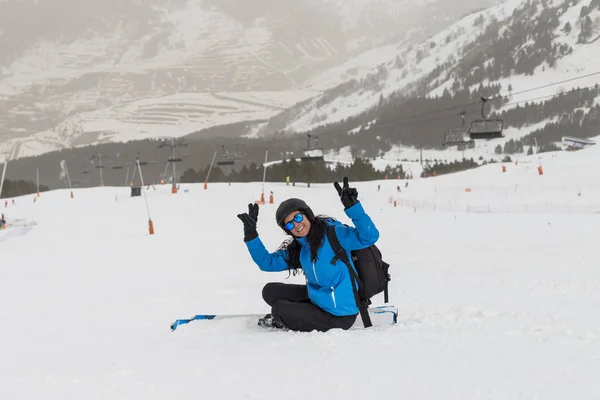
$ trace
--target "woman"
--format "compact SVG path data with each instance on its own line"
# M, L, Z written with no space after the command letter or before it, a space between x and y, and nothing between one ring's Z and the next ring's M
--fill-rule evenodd
M258 204L248 204L249 212L237 215L244 224L244 239L253 260L263 271L275 272L288 270L295 274L302 270L306 279L306 285L275 283L269 283L263 288L262 297L272 308L271 313L260 320L259 324L273 327L307 332L312 330L325 331L334 328L349 329L354 323L359 312L353 292L350 275L347 267L343 262L336 258L326 236L326 227L333 224L340 244L347 252L368 247L374 244L379 237L379 232L357 198L357 190L348 186L348 178L344 177L343 189L336 181L334 185L344 206L346 215L352 219L355 227L346 226L331 218L322 216L315 216L312 210L303 200L292 198L281 203L276 212L277 223L291 238L284 242L276 252L269 253L258 236L256 228L258 216Z

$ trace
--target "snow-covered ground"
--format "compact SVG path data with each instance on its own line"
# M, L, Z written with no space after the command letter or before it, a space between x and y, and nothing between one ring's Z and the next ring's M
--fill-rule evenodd
M600 184L593 171L599 165L595 159L599 156L600 148L595 147L576 152L551 152L528 156L520 155L518 159L514 158L512 162L490 164L459 173L440 176L433 179L417 179L409 182L408 187L404 187L405 183L399 181L402 192L390 194L389 200L396 201L398 205L412 208L451 211L520 213L533 213L557 211L563 213L600 213ZM540 165L542 174L538 173Z
M600 397L597 377L600 373L600 272L597 259L600 215L591 213L468 213L462 208L449 213L390 205L389 198L454 202L457 195L479 196L477 187L528 187L509 196L514 203L587 201L600 205L597 173L600 162L600 147L572 153L543 154L544 176L537 175L536 161L510 164L505 174L497 164L458 174L410 181L387 180L355 183L361 200L382 234L378 244L392 269L391 300L400 310L398 325L365 330L302 333L263 331L250 320L195 322L170 332L170 322L199 313L269 312L259 294L266 281L302 282L302 278L281 273L263 274L251 260L242 241L242 225L235 215L246 210L246 204L260 197L261 183L235 184L183 185L179 194L172 195L166 185L146 192L156 234L150 237L144 198L129 198L129 189L109 187L75 190L73 200L65 189L44 193L34 204L32 196L20 197L1 210L14 226L0 232L0 399L9 399L287 399L592 399ZM269 249L276 249L285 236L273 221L276 205L289 196L302 197L318 212L349 222L332 184L291 187L267 181L265 191L273 191L276 204L260 206L259 233ZM489 189L484 202L504 205L506 197ZM567 185L593 187L567 199Z

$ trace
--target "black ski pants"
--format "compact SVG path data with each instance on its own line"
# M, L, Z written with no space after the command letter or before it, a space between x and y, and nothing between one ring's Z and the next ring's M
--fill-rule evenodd
M336 328L347 330L354 324L358 314L347 316L336 316L325 311L311 302L308 296L306 285L275 283L267 283L263 289L262 294L264 301L272 307L272 312L273 317L290 329L296 331L309 332L315 330L324 332Z

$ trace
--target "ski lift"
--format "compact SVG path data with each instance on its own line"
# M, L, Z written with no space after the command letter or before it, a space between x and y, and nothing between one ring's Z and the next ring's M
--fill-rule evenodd
M474 148L475 144L474 140L469 137L469 134L465 128L465 113L464 111L457 115L462 116L462 127L458 128L450 129L444 133L444 141L442 145L444 148L453 146L457 146L458 150L462 150L466 148Z
M187 147L187 143L185 143L184 138L165 137L160 139L159 143L158 148L164 148L168 147L171 148L171 154L167 160L167 166L169 162L170 163L182 162L184 157L189 157L192 153L177 152L176 148L182 147ZM158 163L154 161L150 163Z
M459 128L451 129L446 132L444 138L443 147L457 146L459 150L464 147L465 148L474 148L475 144L474 140L470 138L468 133L465 129Z
M102 169L106 167L104 161L109 160L109 158L101 153L94 153L90 158L90 164L92 164L94 168L98 169Z
M170 183L170 178L171 178L168 174L168 169L170 162L168 161L167 160L164 171L160 174L160 177L161 183L164 183L165 181L169 181Z
M171 154L167 160L167 164L169 163L176 162L180 162L184 161L184 159L192 157L194 155L190 152L182 152L184 151L179 152L175 151L175 149L174 148Z
M494 119L487 119L484 113L484 108L485 104L488 100L487 98L481 97L481 111L482 119L477 119L471 122L468 132L471 139L477 140L478 139L491 139L504 137L503 130L503 120L498 118Z
M109 162L112 164L111 167L114 170L121 170L124 168L124 164L121 160L120 162L120 153L118 153L113 157L115 158L108 158Z
M142 158L140 153L138 152L136 158L131 162L125 165L133 167L137 167L139 161L139 163L140 167L149 165L156 164L158 163L155 158L145 159Z
M118 161L118 159L113 163L114 164L110 167L114 170L120 170L124 169L124 163L120 161Z
M243 159L243 155L239 151L239 142L236 146L236 151L232 153L225 150L225 145L222 145L221 152L216 162L217 166L230 166Z
M307 134L307 147L302 151L301 162L324 162L324 150L318 147L318 137L315 136L315 147L311 146L310 142L312 137L310 134Z

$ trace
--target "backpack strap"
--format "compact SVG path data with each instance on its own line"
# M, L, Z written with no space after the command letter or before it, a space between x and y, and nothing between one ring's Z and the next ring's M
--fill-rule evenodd
M388 273L385 280L384 295L384 303L388 303L389 301L389 292L388 290L389 286L389 282L391 279L391 277L389 273ZM383 261L382 261L386 270L389 268L389 264L388 264Z
M358 308L365 328L373 326L368 311L368 306L366 302L362 302L358 293L359 278L356 272L350 263L347 252L342 248L336 235L334 225L327 226L327 234L328 240L335 254L331 261L331 264L335 264L339 259L347 266L351 279L351 284L356 304Z

